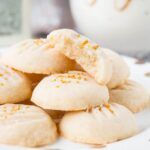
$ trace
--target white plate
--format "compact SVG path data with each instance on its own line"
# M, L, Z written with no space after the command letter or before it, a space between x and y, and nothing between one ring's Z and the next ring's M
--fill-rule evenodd
M135 115L139 126L140 132L136 136L120 141L110 144L109 144L102 148L99 149L104 150L150 150L150 109L148 109L136 114ZM133 79L139 82L149 89L148 90L150 91L150 77L146 76L145 77L145 73L150 72L150 63L140 64L135 64L135 61L137 60L128 57L124 57L124 58L130 67L131 73L131 79ZM85 145L71 142L62 138L60 138L55 144L51 145L41 148L37 148L35 149L46 150L68 150L91 149L96 149L91 145ZM36 148L24 148L12 146L0 145L0 150L14 150L31 149L31 150Z

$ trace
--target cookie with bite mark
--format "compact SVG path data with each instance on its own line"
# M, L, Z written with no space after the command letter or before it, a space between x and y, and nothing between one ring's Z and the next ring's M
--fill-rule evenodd
M109 88L113 88L121 84L126 80L129 75L129 69L127 65L123 59L117 53L105 48L100 47L100 46L86 37L72 30L68 29L59 29L61 30L56 30L50 33L47 38L49 42L56 46L54 47L59 50L66 56L71 59L76 61L79 65L95 79L98 83L106 85L106 83Z

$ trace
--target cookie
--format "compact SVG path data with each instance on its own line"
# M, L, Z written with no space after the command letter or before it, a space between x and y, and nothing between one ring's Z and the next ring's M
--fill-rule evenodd
M147 90L140 84L136 82L131 80L127 80L124 84L121 85L116 88L112 89L109 91L110 95L110 100L111 102L115 102L121 104L125 106L133 112L138 112L142 110L147 107L150 102L150 97L148 96L150 96Z
M130 73L129 69L127 65L121 56L119 55L115 52L111 50L105 48L101 48L104 52L109 58L112 63L112 75L110 80L107 84L107 87L111 88L109 89L117 87L119 85L124 84L122 83L126 82L127 78L129 77Z
M104 48L102 48L97 44L93 42L89 39L88 38L83 36L72 30L66 29L61 29L52 32L48 35L47 39L49 40L51 44L55 45L56 49L60 50L64 55L80 64L82 68L86 71L92 76L94 77L97 82L102 84L106 84L111 88L115 87L118 85L123 83L129 75L129 71L128 67L122 58L116 53Z
M102 104L108 101L109 97L109 95L107 87L99 84L86 73L85 72L75 71L70 71L70 72L62 74L54 74L50 76L44 78L35 88L32 95L31 101L35 103L37 105L45 109L59 110L64 111L69 111L86 109L89 106L94 106Z
M26 99L30 98L32 90L31 89L31 84L27 77L24 74L17 71L6 66L1 63L0 64L0 104L11 103L15 103L26 100Z
M112 142L130 137L136 134L138 129L137 130L137 126L134 115L128 109L121 105L113 103L114 104L106 104L106 105L93 108L86 110L88 111L84 111L70 112L65 114L60 123L60 132L62 136L66 138L75 142L85 143L90 144L106 144Z
M73 70L76 64L75 62L69 59L58 51L58 50L55 49L55 46L50 44L48 40L42 39L28 39L26 40L21 42L17 44L12 46L9 50L2 55L2 62L11 67L16 69L17 70L27 73L47 74L49 74L54 73L65 72L69 70Z
M43 145L50 144L56 141L57 137L57 131L55 123L52 120L43 110L35 106L18 104L6 104L0 106L0 143L3 144L18 145L30 147L42 146Z

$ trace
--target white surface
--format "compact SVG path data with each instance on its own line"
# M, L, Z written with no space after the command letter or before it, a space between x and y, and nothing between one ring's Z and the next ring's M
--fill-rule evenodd
M144 111L137 114L136 115L137 120L140 130L139 134L133 137L120 141L110 144L106 145L106 147L102 148L99 149L104 150L150 150L150 109L148 109ZM145 74L145 73L150 72L150 63L142 64L135 64L135 60L131 58L127 57L124 57L129 66L131 70L131 78L139 82L149 89L148 90L150 91L150 77L146 77ZM49 149L66 150L89 149L95 149L91 146L93 145L86 145L74 143L69 141L62 138L60 138L55 144L41 148L36 148L37 149L44 150ZM0 145L0 150L13 150L32 149L30 150L35 149L35 148L23 148L10 146Z

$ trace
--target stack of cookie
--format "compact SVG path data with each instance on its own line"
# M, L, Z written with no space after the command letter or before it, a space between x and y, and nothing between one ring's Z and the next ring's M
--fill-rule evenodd
M0 106L0 143L5 144L19 145L32 147L45 145L55 142L58 136L58 127L61 136L76 142L92 144L105 144L126 138L134 135L137 133L138 129L133 112L137 112L145 108L149 102L149 96L145 89L139 84L133 81L129 80L129 68L121 57L116 53L110 50L101 47L87 38L69 29L62 29L51 32L46 39L29 39L12 46L7 52L2 55L0 67L0 104L4 104ZM57 128L55 121L59 119L59 123Z

